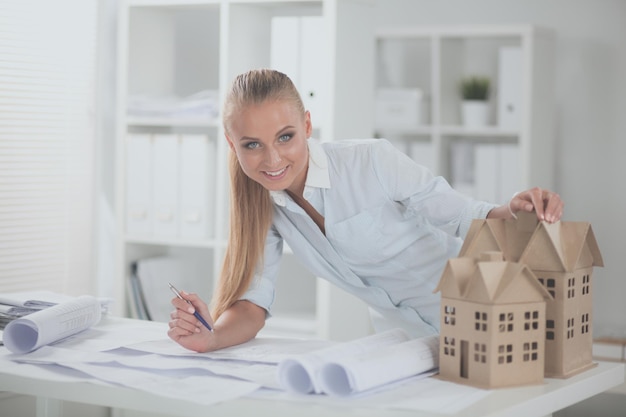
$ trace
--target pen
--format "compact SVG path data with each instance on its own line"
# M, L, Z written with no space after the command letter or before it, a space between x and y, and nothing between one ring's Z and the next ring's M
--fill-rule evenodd
M193 314L209 331L213 332L213 329L194 307L194 312ZM169 287L174 294L180 299L186 301L188 304L192 305L192 303L188 300L184 299L176 288L170 283L168 283Z

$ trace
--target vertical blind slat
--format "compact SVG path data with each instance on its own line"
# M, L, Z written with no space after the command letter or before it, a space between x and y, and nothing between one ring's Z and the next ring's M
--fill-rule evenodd
M84 212L77 213L73 200L78 195L93 199L93 152L95 137L93 113L95 98L96 20L97 0L2 0L0 4L0 252L0 292L46 289L64 291L76 286L72 275L91 276L84 268L85 263L77 249L91 243L90 216Z

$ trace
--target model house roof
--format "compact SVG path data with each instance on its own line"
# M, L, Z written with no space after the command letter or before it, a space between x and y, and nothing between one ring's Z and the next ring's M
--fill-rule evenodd
M450 259L447 263L435 292L442 291L442 297L467 300L485 304L502 304L541 301L551 299L550 295L540 283L527 265L522 263L503 261L501 252L484 252L480 259L464 257Z
M557 271L570 272L580 268L595 266L603 266L603 260L594 234L589 223L585 222L557 222L552 224L545 222L539 222L534 213L519 213L517 220L492 219L476 220L472 223L460 252L459 256L471 256L475 257L486 251L499 251L503 253L504 259L515 262L525 263L533 270Z

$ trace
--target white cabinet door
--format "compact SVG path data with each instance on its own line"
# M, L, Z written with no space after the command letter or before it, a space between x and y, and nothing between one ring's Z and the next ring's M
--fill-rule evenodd
M302 97L305 108L311 112L314 127L318 127L325 118L325 112L329 98L326 87L329 81L326 69L330 53L326 49L326 32L324 24L324 18L320 16L278 16L271 19L271 55L270 63L271 67L287 74L295 84Z
M303 100L306 109L311 112L313 125L318 127L322 121L326 120L325 112L328 107L329 94L326 90L329 81L327 72L325 70L329 55L326 49L326 32L323 17L301 17L301 26L302 30L301 35L301 64L300 83L299 87Z
M272 18L271 26L270 64L273 69L286 73L297 87L300 83L300 55L301 51L300 34L301 26L299 17L289 16L277 16Z
M498 126L502 128L519 129L521 125L523 72L522 71L523 66L522 57L522 50L518 47L504 47L500 49L498 59L498 89L497 120Z

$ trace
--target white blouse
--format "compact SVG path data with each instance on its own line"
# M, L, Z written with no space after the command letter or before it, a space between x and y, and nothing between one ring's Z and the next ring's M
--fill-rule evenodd
M447 182L416 163L384 139L348 140L322 143L309 139L309 163L304 197L324 218L325 236L309 215L283 191L270 193L275 203L274 219L266 240L264 263L260 265L249 289L242 298L265 308L270 316L275 294L274 288L285 240L301 263L313 273L364 300L370 307L387 321L385 327L402 327L415 337L437 333L439 326L439 294L433 293L447 260L456 256L473 219L484 218L495 205L470 199L453 190Z

